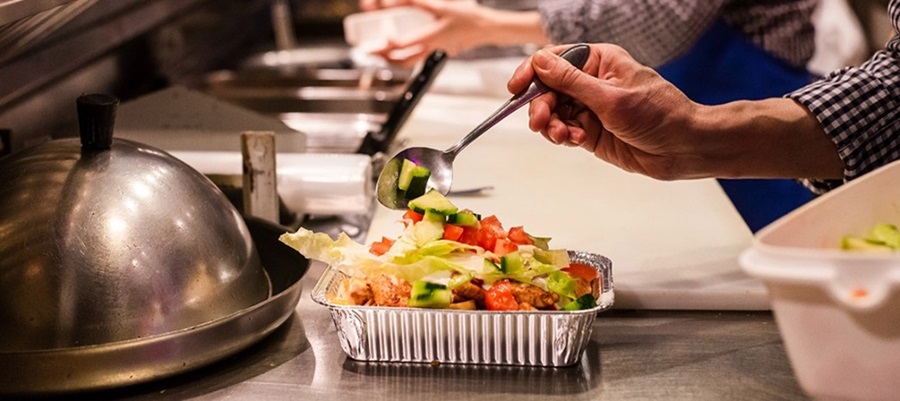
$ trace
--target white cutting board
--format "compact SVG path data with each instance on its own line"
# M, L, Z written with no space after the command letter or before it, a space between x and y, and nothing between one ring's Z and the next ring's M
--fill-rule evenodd
M751 233L716 182L712 179L672 182L663 182L624 172L595 158L585 150L555 146L527 129L527 110L523 108L496 126L464 150L454 162L454 190L492 184L494 190L485 197L451 197L459 208L468 208L485 215L496 214L506 228L520 225L534 235L552 237L551 246L602 254L612 259L616 309L684 309L769 310L764 285L740 271L737 255L751 243ZM425 146L446 150L504 102L502 98L430 93L422 99L397 138L409 140L407 146ZM397 236L403 228L399 220L403 212L377 206L367 238L369 243L384 236Z

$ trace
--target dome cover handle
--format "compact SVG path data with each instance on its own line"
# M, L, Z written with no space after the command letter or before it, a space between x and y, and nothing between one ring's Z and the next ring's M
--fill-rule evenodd
M115 121L115 115L118 99L113 95L98 93L100 94L89 94L80 96L77 100L77 110L79 122L79 128L82 146L85 149L100 150L110 149Z

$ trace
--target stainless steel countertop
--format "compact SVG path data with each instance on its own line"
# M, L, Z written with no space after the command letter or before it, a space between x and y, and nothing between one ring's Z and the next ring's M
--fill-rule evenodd
M770 312L635 311L613 310L601 313L595 323L591 341L579 365L568 368L538 368L366 363L349 360L341 349L329 311L310 300L309 293L325 266L315 261L303 281L303 294L294 315L274 333L249 349L206 368L160 381L111 391L72 395L70 399L115 400L305 400L317 398L329 401L371 399L410 400L453 399L476 400L631 400L654 399L677 400L785 400L809 399L801 391L792 372L774 320Z

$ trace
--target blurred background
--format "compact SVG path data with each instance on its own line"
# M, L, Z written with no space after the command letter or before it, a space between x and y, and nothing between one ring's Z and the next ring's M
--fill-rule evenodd
M0 155L55 137L75 135L74 99L84 92L109 92L127 101L172 85L186 86L233 100L242 97L210 83L212 77L223 78L222 71L292 67L301 68L356 69L343 42L342 18L358 11L358 0L234 0L230 1L180 0L0 0ZM886 0L846 0L848 9L859 22L865 35L864 43L851 49L834 50L868 56L891 36L891 28L886 12ZM521 8L533 6L533 2L482 0L487 6ZM409 72L394 71L383 80L400 88ZM272 112L272 104L263 105L258 99L241 103L259 111ZM293 50L272 61L272 51ZM382 92L382 100L389 100L395 91Z

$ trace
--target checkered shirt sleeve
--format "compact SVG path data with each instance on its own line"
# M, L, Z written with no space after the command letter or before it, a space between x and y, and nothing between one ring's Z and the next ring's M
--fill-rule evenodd
M884 50L879 51L869 60L858 67L848 67L832 73L821 80L786 95L807 107L820 122L825 132L834 143L844 164L844 180L800 180L806 187L817 193L823 193L892 161L900 159L900 36L894 36L887 44ZM889 11L895 31L900 27L900 0L890 0Z
M659 1L627 0L550 0L540 2L539 7L545 31L554 43L601 42L614 43L624 48L638 61L652 67L659 66L688 50L692 45L712 24L718 16L724 0L683 1L679 0Z
M639 62L652 67L660 66L689 50L718 18L723 18L726 23L742 33L752 42L777 57L794 66L803 66L812 56L815 44L811 15L819 0L564 0L545 0L538 3L543 27L553 43L601 42L614 43L624 48Z

